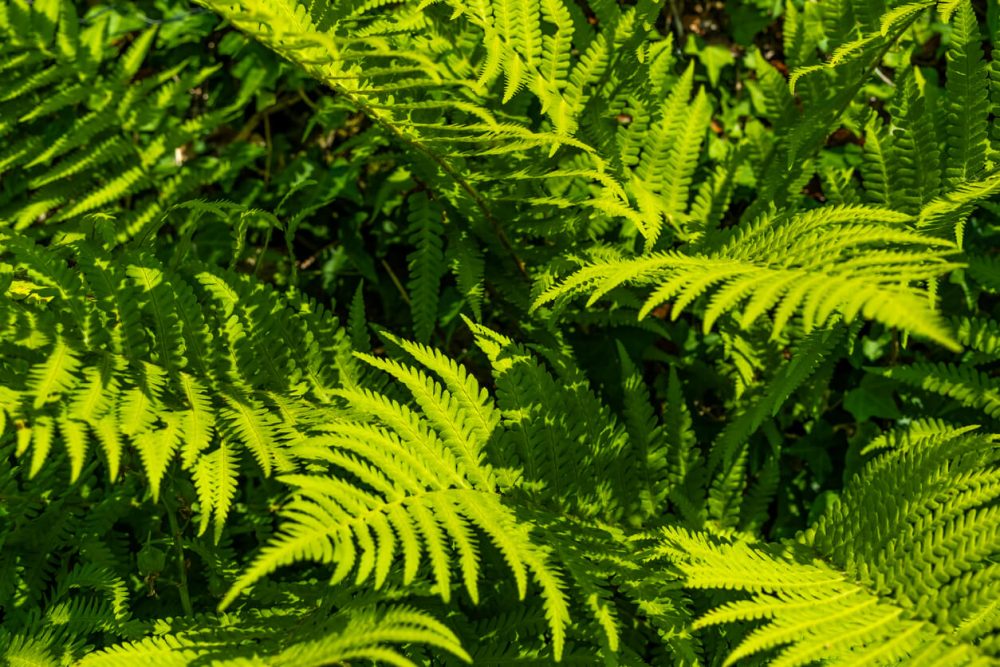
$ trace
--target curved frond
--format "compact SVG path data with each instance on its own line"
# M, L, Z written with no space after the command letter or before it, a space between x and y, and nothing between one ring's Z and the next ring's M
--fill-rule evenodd
M727 243L716 242L716 249L703 254L688 254L675 251L656 253L640 259L611 261L586 266L541 294L535 305L589 291L591 303L623 284L652 285L652 291L639 311L640 318L668 301L674 319L705 294L713 295L699 312L706 333L723 314L733 313L745 329L770 312L775 338L785 329L793 315L797 315L805 332L829 326L837 316L849 322L859 315L920 335L952 348L956 347L948 328L918 285L954 269L956 265L948 261L948 244L898 227L905 218L894 212L863 206L852 206L797 216L787 221L763 221L732 234Z

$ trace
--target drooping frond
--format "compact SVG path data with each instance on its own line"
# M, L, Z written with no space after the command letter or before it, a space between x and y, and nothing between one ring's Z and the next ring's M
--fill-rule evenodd
M590 293L588 306L622 284L652 285L652 291L638 312L641 318L663 303L671 302L671 317L676 318L704 294L712 295L698 311L706 333L720 317L733 312L745 328L771 312L774 336L781 334L793 316L799 316L804 332L828 325L837 315L848 322L860 315L955 347L950 333L918 285L956 268L948 259L950 245L906 228L907 217L892 211L863 206L847 206L798 215L786 220L773 216L714 240L702 253L663 252L632 260L615 260L587 265L541 295L535 305L580 293Z

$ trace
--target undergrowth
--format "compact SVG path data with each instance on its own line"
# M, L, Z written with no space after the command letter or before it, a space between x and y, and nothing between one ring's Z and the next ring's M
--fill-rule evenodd
M996 243L1000 215L1000 4L967 0L802 0L713 3L595 0L347 0L143 0L137 3L0 0L0 663L12 665L304 665L363 664L991 665L1000 663L1000 324Z

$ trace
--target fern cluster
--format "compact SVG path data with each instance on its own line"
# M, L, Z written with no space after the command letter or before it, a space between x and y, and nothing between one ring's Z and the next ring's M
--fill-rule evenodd
M72 222L89 213L107 211L109 206L127 196L140 198L121 232L128 236L162 213L166 205L190 195L199 180L213 177L194 169L178 170L182 160L174 156L183 146L207 134L233 113L231 109L218 108L176 124L167 122L171 114L185 115L192 102L188 90L205 82L218 67L197 67L190 60L143 78L137 76L158 34L155 25L142 32L114 59L109 58L109 12L82 23L73 4L56 2L39 6L8 1L2 6L3 56L3 122L0 127L6 148L0 168L5 185L1 203L6 226L22 229L37 223ZM151 175L171 168L175 174Z
M967 0L760 2L753 15L772 13L773 27L721 58L702 3L600 0L347 1L307 0L164 0L156 9L52 0L0 0L0 665L110 665L551 664L1000 665L1000 383L1000 267L995 259L1000 193L1000 8Z

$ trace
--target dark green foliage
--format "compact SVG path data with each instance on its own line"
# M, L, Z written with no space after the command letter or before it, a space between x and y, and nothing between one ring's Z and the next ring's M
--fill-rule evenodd
M1000 382L1000 266L994 258L1000 218L998 8L970 0L737 2L514 0L365 1L285 0L0 1L0 665L289 665L379 664L976 665L1000 664Z

